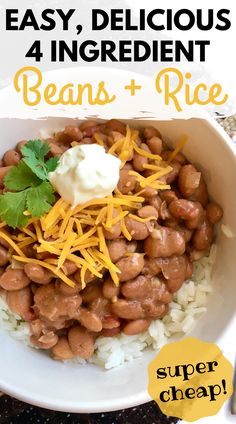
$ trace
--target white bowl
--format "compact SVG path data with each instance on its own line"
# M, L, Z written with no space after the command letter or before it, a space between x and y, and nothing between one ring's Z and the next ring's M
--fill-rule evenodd
M110 371L105 371L93 365L80 366L69 363L65 364L54 361L41 353L11 339L9 335L0 332L0 389L5 392L24 401L50 409L72 412L80 412L84 413L116 410L144 403L150 400L147 391L147 367L155 352L145 352L141 358ZM129 121L131 125L141 126L148 125L156 125L167 138L175 145L182 133L189 133L190 139L184 150L189 159L202 169L206 178L211 196L224 208L224 216L223 221L236 235L236 221L235 217L236 205L235 189L236 185L236 157L229 138L223 130L215 122L197 119L154 122ZM192 335L208 341L215 341L226 350L234 336L230 327L235 317L235 299L236 295L235 272L236 237L228 238L220 231L217 240L218 249L216 262L214 268L214 293L209 297L208 311L201 319ZM21 139L28 139L37 136L40 129L55 129L60 128L69 123L70 119L50 118L46 121L34 120L1 119L1 154L8 148L12 147Z

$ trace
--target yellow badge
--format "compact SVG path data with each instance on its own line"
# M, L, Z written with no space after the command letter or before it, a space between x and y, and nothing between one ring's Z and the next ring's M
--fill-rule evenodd
M195 338L190 337L182 340L165 345L148 367L149 380L148 391L150 395L156 402L164 414L180 418L190 422L197 420L203 417L211 416L217 414L223 404L232 394L233 388L232 384L233 374L233 368L231 364L223 355L218 346L212 343L204 342Z

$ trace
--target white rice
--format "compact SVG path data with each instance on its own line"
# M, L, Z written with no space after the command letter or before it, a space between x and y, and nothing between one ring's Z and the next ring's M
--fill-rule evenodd
M193 329L197 321L207 310L207 299L208 295L212 290L211 271L216 255L216 246L212 244L210 255L194 263L194 273L192 279L184 283L180 290L175 295L173 301L170 305L169 313L161 320L153 321L146 332L133 336L127 336L123 334L111 338L103 337L99 337L96 342L96 348L95 353L89 362L105 367L105 369L110 369L116 367L141 356L143 352L147 347L158 350L166 343L171 336L182 335L188 333ZM30 333L28 324L21 320L21 318L10 311L5 301L4 296L0 297L0 329L9 332L15 339L24 341L29 344L29 337ZM74 362L84 364L86 361L77 358Z

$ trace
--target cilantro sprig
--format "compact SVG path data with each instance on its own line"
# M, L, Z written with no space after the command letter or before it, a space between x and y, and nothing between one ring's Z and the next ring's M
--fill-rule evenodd
M4 178L4 184L9 191L0 196L0 219L6 222L10 227L15 228L27 225L28 217L24 214L25 210L29 212L32 217L40 217L47 213L55 201L54 190L48 179L48 173L54 171L58 164L58 158L54 157L47 160L45 159L50 150L48 143L37 140L31 140L22 147L21 151L23 156L20 162L10 170Z

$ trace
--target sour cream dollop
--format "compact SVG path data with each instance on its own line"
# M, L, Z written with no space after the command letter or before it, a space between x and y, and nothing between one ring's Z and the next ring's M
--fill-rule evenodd
M119 178L119 174L121 162L118 158L110 154L106 153L105 149L101 146L96 144L91 144L89 145L80 145L69 149L60 157L59 164L54 172L49 173L49 178L50 182L54 188L66 202L70 203L73 207L86 202L95 198L101 198L111 194L117 185Z

